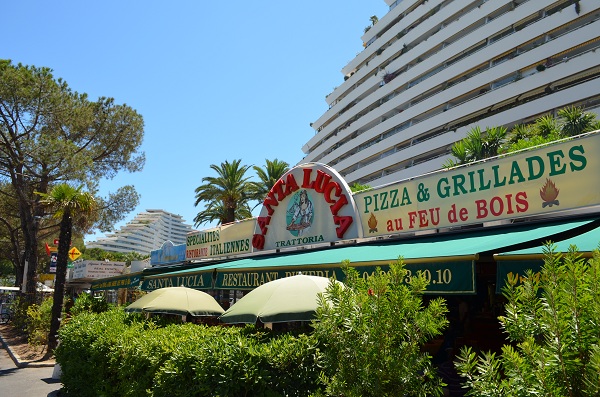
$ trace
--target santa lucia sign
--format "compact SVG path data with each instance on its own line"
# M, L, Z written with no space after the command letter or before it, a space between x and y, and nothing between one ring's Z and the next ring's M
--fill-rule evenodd
M395 234L516 218L600 205L600 188L597 181L600 174L600 135L595 133L536 149L439 172L381 188L359 193L354 196L361 217L364 237Z
M325 165L316 163L307 163L293 168L281 177L275 184L265 199L260 214L256 220L256 226L252 240L253 251L270 250L295 247L359 238L361 229L356 213L356 208L351 191L346 183L335 170Z

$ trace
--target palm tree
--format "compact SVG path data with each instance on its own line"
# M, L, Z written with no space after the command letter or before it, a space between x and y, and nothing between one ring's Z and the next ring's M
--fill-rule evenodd
M215 220L222 224L232 222L243 218L239 217L246 214L245 208L250 213L248 202L250 200L251 184L245 174L251 166L240 165L241 161L240 159L230 162L226 161L219 166L213 164L209 167L217 173L217 177L205 177L201 180L205 183L199 186L195 189L196 196L195 207L201 203L205 202L205 209L199 212L194 220L196 226Z
M456 142L451 149L452 155L459 161L457 162L449 158L443 166L447 168L480 160L498 155L502 144L506 137L507 131L505 127L490 127L484 132L481 131L480 127L476 126L469 130L466 137L460 141Z
M483 158L493 157L498 155L503 143L506 138L507 134L507 128L499 126L495 126L487 129L484 139L484 149Z
M549 114L537 118L533 124L522 124L514 126L508 138L505 127L496 127L488 128L484 136L478 127L472 128L464 139L455 143L451 149L452 154L458 161L449 158L443 165L444 168L449 168L481 159L495 156L501 153L510 153L588 132L600 130L600 122L596 118L595 114L586 112L581 108L574 106L569 106L558 111L558 119ZM503 141L505 141L505 146L501 147Z
M60 326L60 321L64 297L64 292L69 248L71 244L74 217L78 216L84 219L86 214L92 214L96 208L96 201L93 195L87 192L81 192L82 186L75 188L66 183L54 186L48 194L38 193L42 198L40 202L54 212L53 217L60 220L60 227L58 251L56 270L56 279L54 291L50 330L48 341L48 353L51 353L57 346L57 333Z
M562 134L567 137L578 135L587 132L596 130L595 115L591 113L584 112L583 109L575 106L569 106L558 111L558 115L561 119L562 129Z
M561 134L561 130L557 120L552 115L548 114L540 117L536 120L534 125L536 130L536 134L544 138L550 138L554 141L554 137L559 140Z
M277 159L271 160L266 159L266 165L262 168L258 166L252 166L255 172L260 181L258 182L251 182L251 198L258 201L258 203L254 208L263 202L269 192L276 182L290 169L288 163Z
M222 200L221 200L208 203L203 211L199 212L194 219L195 225L197 226L203 224L215 222L222 224L232 222L227 218L228 214ZM236 207L234 215L234 220L239 220L253 217L249 204L245 203Z
M514 144L522 140L527 140L532 138L535 134L535 130L533 125L529 124L517 124L512 128L508 137L508 144Z

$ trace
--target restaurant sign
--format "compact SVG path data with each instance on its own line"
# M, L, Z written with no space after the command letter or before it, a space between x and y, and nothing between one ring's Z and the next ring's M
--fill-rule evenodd
M186 260L195 260L228 256L234 256L251 252L251 237L256 224L256 219L253 218L219 226L215 228L192 232L187 234L185 256Z
M429 282L425 293L432 294L438 293L455 294L475 294L475 274L473 261L456 261L454 262L436 262L412 263L404 265L407 272L404 281L407 283L421 271ZM258 268L250 270L230 269L218 269L215 284L215 289L225 289L250 290L271 281L299 274L332 278L344 282L345 276L340 266L295 266L284 268ZM370 265L352 266L365 278L375 273L376 266ZM389 269L389 265L378 266L385 271Z
M125 275L120 277L116 277L94 281L92 281L91 286L91 290L99 291L100 290L107 290L125 288L134 288L139 286L141 279L140 273L135 275Z
M594 134L521 153L442 171L357 194L354 197L361 217L364 237L369 237L480 223L550 213L600 204L600 189L589 187L600 173L600 135Z
M263 202L252 240L253 251L270 250L304 246L360 237L360 227L352 194L349 187L340 175L334 169L322 164L308 163L293 168L281 177L274 185Z
M194 289L202 290L205 289L212 289L213 285L213 279L212 281L213 270L191 274L168 274L164 276L149 277L145 277L142 282L141 289L146 291L150 291L166 287L173 287L182 286Z
M175 245L170 241L165 241L159 250L151 250L150 261L151 266L156 267L154 266L169 265L184 262L186 258L185 259L186 248L186 244Z
M539 280L544 261L541 258L536 260L501 260L497 261L496 294L502 294L504 288L508 286L509 279L515 286L522 285L526 279L527 271L531 269L533 277Z

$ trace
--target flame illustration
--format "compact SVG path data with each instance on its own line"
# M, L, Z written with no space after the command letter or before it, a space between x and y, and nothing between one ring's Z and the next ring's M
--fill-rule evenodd
M559 201L557 199L559 193L559 189L556 186L551 180L547 178L546 182L540 190L540 196L544 202L542 206L543 207L555 205L559 205Z
M377 232L377 220L373 213L371 213L371 214L367 223L368 223L369 228L369 232Z
M546 179L546 182L540 191L540 195L542 199L546 202L553 201L558 197L559 191L556 187L556 186L550 179Z

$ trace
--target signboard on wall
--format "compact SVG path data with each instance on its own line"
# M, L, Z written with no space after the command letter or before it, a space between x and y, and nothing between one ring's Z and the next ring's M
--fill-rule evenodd
M345 240L395 235L526 217L600 205L600 189L590 187L600 173L600 134L596 133L539 148L434 173L359 193L353 194L344 180L335 170L323 164L309 163L295 166L277 181L265 199L259 217L192 233L187 236L185 257L187 261L225 257L240 257L252 253L307 247Z
M263 206L257 220L252 242L253 251L271 250L303 246L356 238L360 237L361 231L352 194L348 185L334 169L322 164L308 163L293 168L281 177L275 184L263 202Z
M206 259L227 256L234 256L252 252L251 239L256 223L256 219L247 219L233 223L222 225L215 228L192 232L187 235L186 241L185 260L191 260Z
M356 194L355 199L362 222L364 237L378 236L487 222L550 213L600 204L600 188L588 188L600 173L600 135L595 134L504 157L439 172L425 176Z
M497 263L496 286L496 294L502 294L504 289L507 285L508 280L511 280L516 286L523 284L526 278L528 269L532 271L532 275L539 280L544 262L541 258L536 260L499 260Z
M73 279L85 278L98 279L121 275L125 266L125 262L92 261L84 261L80 262L74 263L73 272Z
M193 274L180 275L175 274L158 277L149 277L144 279L141 286L141 290L150 291L161 288L183 286L189 288L202 290L205 289L212 289L213 285L212 277L213 273L212 271L200 272Z
M175 245L170 241L165 241L159 250L155 250L151 251L150 260L151 266L156 266L172 264L183 262L185 259L186 244Z
M49 265L49 269L48 273L56 273L57 262L58 254L57 252L51 252L50 257Z
M129 274L122 276L99 280L91 283L91 289L96 291L103 290L107 290L125 288L133 288L138 287L141 281L141 275L137 274Z
M409 283L411 278L422 272L429 282L425 293L466 294L475 294L475 280L474 263L471 259L467 261L453 261L414 263L404 265L407 272L404 282ZM311 275L335 279L343 281L345 276L340 266L295 266L284 268L236 269L218 269L215 285L215 289L253 289L267 282L286 277L296 275L300 272L305 275ZM374 273L376 266L367 265L353 266L364 278ZM377 265L384 271L389 269L389 265Z

